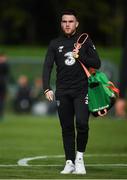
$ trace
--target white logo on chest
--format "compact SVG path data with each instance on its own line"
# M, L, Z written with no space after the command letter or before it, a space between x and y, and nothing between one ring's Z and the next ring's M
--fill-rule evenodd
M63 52L62 51L64 47L65 46L59 46L58 48L59 52Z
M65 62L66 65L70 66L74 64L75 64L76 61L73 56L72 52L67 52L64 56L66 57Z

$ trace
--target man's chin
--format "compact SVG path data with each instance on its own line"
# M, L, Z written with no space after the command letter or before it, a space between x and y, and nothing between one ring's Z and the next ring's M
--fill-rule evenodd
M70 31L66 31L65 33L64 31L65 35L70 36L74 34L75 32Z

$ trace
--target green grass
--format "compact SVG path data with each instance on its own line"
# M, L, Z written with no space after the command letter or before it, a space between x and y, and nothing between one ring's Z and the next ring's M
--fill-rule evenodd
M6 46L0 45L0 51L2 51L6 53L8 57L14 58L18 56L18 57L22 56L20 57L30 57L34 58L38 57L44 59L47 49L47 47L35 46ZM98 47L96 48L98 52L101 59L104 60L102 59L108 60L115 63L115 64L119 64L121 60L121 49L119 46L118 48L112 47Z
M57 117L39 117L28 115L16 116L18 115L9 114L11 115L6 115L4 120L0 122L0 178L3 179L53 179L119 179L123 179L127 178L127 166L104 166L104 164L127 164L127 145L126 141L127 133L127 124L126 120L118 120L105 118L101 119L90 119L90 129L89 140L86 152L85 160L87 172L87 175L62 175L59 173L63 167L64 163L64 158L55 158L50 156L55 155L62 155L64 154L62 145L60 125ZM34 165L25 167L23 166L15 166L5 167L1 165L17 165L17 160L24 158L40 156L45 156L43 155L48 155L49 157L45 159L38 159L29 161L29 165ZM90 164L103 164L100 166L90 166ZM51 165L61 165L59 166L41 166L46 164ZM87 154L92 154L98 156L87 156ZM110 156L102 156L105 154Z
M112 47L106 48L102 47L98 47L97 50L101 59L104 60L108 60L113 63L117 65L119 65L121 61L122 56L121 52L122 54L122 49L120 48L110 48Z
M9 60L7 61L10 63L11 73L12 78L16 81L17 81L18 77L23 74L27 76L32 84L33 82L33 80L37 78L42 76L42 68L43 64L47 49L47 47L33 46L2 46L1 44L0 49L0 51L2 51L6 53L8 57ZM99 56L102 61L105 60L119 66L121 59L121 48L105 47L97 47L97 49ZM51 84L54 84L55 80L56 80L54 71L53 70L53 74L51 77Z
M6 53L8 57L15 57L19 56L28 57L36 57L41 56L39 57L44 57L46 52L46 47L36 46L21 46L17 45L19 46L15 46L9 45L11 46L6 46L0 45L0 52L2 52Z

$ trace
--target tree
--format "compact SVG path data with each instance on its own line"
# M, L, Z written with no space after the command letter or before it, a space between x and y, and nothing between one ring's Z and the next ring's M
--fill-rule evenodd
M90 1L91 0L60 0L62 1L56 0L49 0L44 2L37 0L27 0L23 1L19 0L1 0L0 3L0 43L13 44L17 43L38 44L47 44L51 38L56 37L59 31L59 25L58 27L59 19L58 15L64 8L74 8L78 12L80 21L80 30L84 32L88 32L97 43L104 45L119 45L121 37L122 32L123 18L123 4L124 4L123 0L97 0L99 1L94 0Z

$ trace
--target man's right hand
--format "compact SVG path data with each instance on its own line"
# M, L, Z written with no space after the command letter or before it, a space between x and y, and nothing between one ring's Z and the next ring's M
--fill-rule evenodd
M46 100L47 98L49 101L53 101L54 99L54 94L52 90L49 90L49 91L45 93Z

